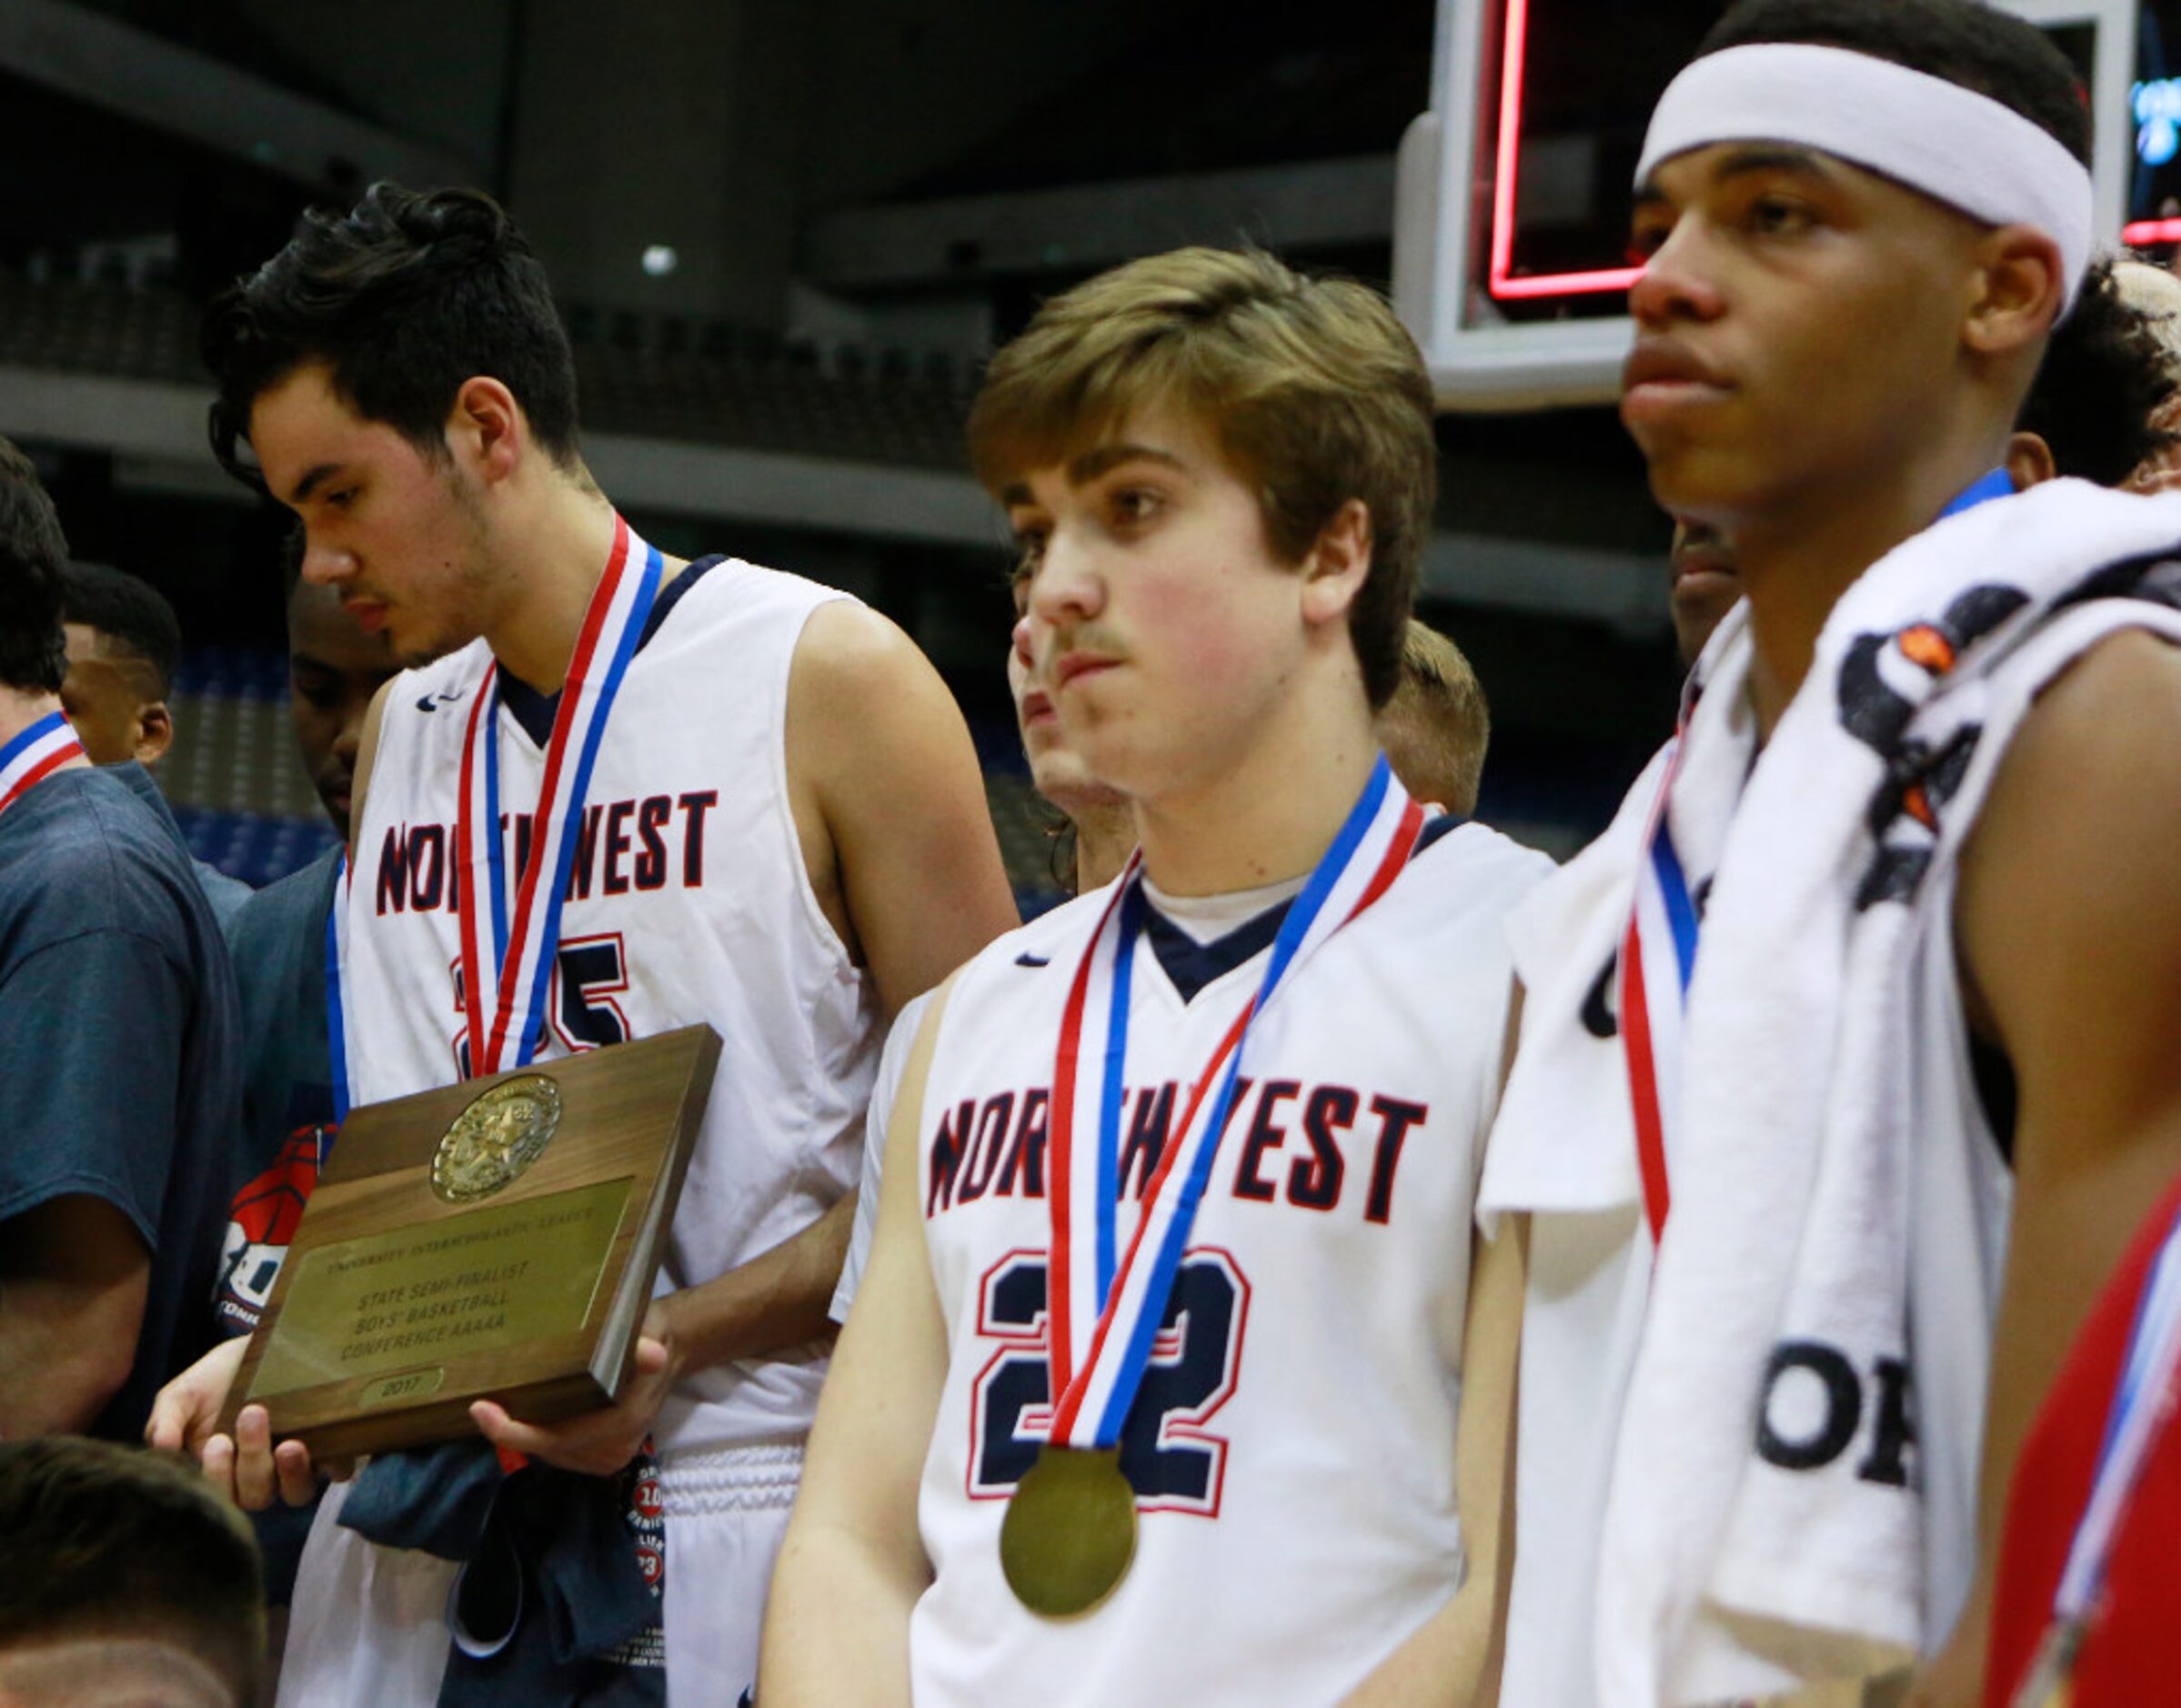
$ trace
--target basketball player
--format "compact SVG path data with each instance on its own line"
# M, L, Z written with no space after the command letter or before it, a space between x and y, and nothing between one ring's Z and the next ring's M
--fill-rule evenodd
M1467 659L1452 640L1412 617L1405 627L1399 682L1392 697L1375 717L1376 732L1396 778L1420 801L1462 818L1473 814L1489 734L1489 712L1483 692ZM1088 893L1117 878L1137 845L1133 816L1124 798L1090 778L1060 728L1050 696L1030 687L1032 640L1026 608L1029 576L1019 571L1014 583L1020 614L1011 636L1006 668L1021 738L1040 793L1065 815L1065 829L1072 837L1073 894ZM843 1324L868 1261L875 1226L888 1120L925 1002L920 998L899 1017L882 1054L867 1120L853 1231L829 1314Z
M1489 710L1482 690L1467 659L1452 640L1412 617L1405 628L1399 681L1392 698L1376 715L1377 734L1396 775L1416 799L1463 818L1474 812L1489 736ZM1084 894L1117 877L1137 843L1132 814L1120 793L1090 778L1062 737L1051 697L1031 684L1031 633L1026 610L1028 577L1017 575L1015 588L1019 611L1005 666L1020 732L1037 792L1063 813L1071 837L1072 893Z
M67 571L64 613L69 667L61 689L62 705L94 765L142 767L117 772L155 812L172 822L172 810L147 773L167 752L175 734L169 698L181 635L175 613L163 596L146 580L102 565L72 563ZM192 859L194 868L224 932L253 893L252 887L202 860Z
M1014 584L1018 612L1006 658L1006 672L1017 718L1019 733L1036 791L1065 818L1061 834L1071 840L1066 887L1078 896L1102 887L1119 874L1137 844L1134 820L1127 801L1118 791L1092 778L1065 738L1051 694L1031 681L1033 660L1027 604L1028 578L1018 573Z
M489 1443L598 1482L567 1483L569 1519L627 1524L638 1534L615 1580L639 1605L578 1667L614 1666L658 1681L661 1644L639 1602L660 1565L646 1442L656 1441L665 1522L664 1669L696 1696L752 1670L764 1589L825 1361L826 1308L846 1237L859 1123L883 1016L939 979L1014 918L965 727L935 672L891 624L817 585L728 558L668 559L637 538L589 477L578 448L572 365L542 271L505 213L478 193L375 187L347 217L312 217L293 243L212 310L206 347L220 383L215 437L232 464L245 433L266 487L303 518L306 578L337 588L352 617L412 661L453 650L380 693L356 769L354 859L340 966L349 1096L365 1102L703 1020L728 1050L690 1169L632 1383L617 1406L554 1425L528 1425L485 1402L472 1414ZM509 1629L467 1634L450 1660L448 1619L473 1620L473 1597L449 1607L458 1562L407 1546L446 1518L404 1472L371 1465L371 1542L327 1499L303 1561L281 1689L284 1703L431 1700L442 1685L525 1699L570 1685L532 1582L499 1587L533 1611ZM207 1369L169 1399L161 1438L189 1436L250 1504L309 1492L307 1444L268 1452L254 1407L233 1442L202 1439L225 1373ZM494 914L517 960L502 970Z
M68 647L68 673L63 686L63 706L94 764L111 765L132 759L149 767L166 754L174 736L168 696L182 638L172 606L148 582L103 565L77 563L68 567L64 627Z
M1375 716L1376 731L1396 777L1415 799L1462 819L1475 813L1490 736L1489 706L1471 663L1452 639L1412 617L1405 628L1399 682L1392 698Z
M2169 482L2181 438L2173 430L2176 402L2176 317L2181 311L2181 283L2165 270L2131 261L2099 261L2082 283L2079 306L2058 329L2020 414L2005 461L2017 491L2061 475L2148 493ZM1701 519L1677 517L1669 558L1672 614L1682 663L1693 665L1714 628L1741 595L1733 551L1717 527Z
M1526 1704L1744 1699L1919 1663L1918 1702L1974 1702L1984 1653L1992 1536L2025 1424L2145 1207L2181 1166L2181 900L2169 869L2181 816L2181 657L2156 637L2179 633L2148 569L2181 538L2181 511L2065 481L2005 497L2007 439L2056 319L2077 296L2089 251L2088 113L2067 63L2033 26L1965 0L1744 0L1724 16L1655 113L1635 196L1637 337L1621 406L1661 504L1734 538L1745 608L1711 645L1680 742L1648 771L1613 829L1517 913L1523 1032L1479 1199L1486 1215L1529 1211L1507 1696Z
M994 363L971 417L971 451L1027 556L1031 675L1087 771L1131 799L1142 855L1126 876L992 945L934 1000L896 1107L870 1270L821 1410L807 1482L777 1577L759 1695L768 1703L1337 1700L1428 1650L1457 1674L1481 1669L1482 1649L1465 1649L1452 1452L1474 1149L1497 1070L1501 914L1547 864L1476 825L1422 843L1422 813L1384 767L1371 715L1392 692L1434 474L1430 389L1412 344L1381 300L1358 286L1303 279L1267 256L1190 249L1128 265L1056 298Z
M230 928L244 1035L244 1126L239 1151L240 1181L224 1251L217 1307L225 1331L243 1334L256 1326L291 1233L331 1143L337 1118L327 1003L326 927L344 853L338 843L308 865L252 894ZM342 610L336 592L296 575L287 602L289 698L299 758L343 843L349 834L354 776L366 718L376 695L396 671L386 637L367 634ZM302 541L294 543L295 567L300 568Z
M65 538L29 458L0 438L0 1438L66 1432L131 1441L139 1433L160 1383L210 1343L209 1287L223 1217L226 1150L236 1112L235 1000L226 951L171 819L154 811L114 769L91 768L60 708Z

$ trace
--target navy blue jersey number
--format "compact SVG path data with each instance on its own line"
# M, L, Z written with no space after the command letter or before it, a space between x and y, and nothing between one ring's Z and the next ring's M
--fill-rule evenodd
M1121 1433L1121 1463L1143 1509L1218 1513L1227 1442L1204 1428L1235 1390L1247 1311L1249 1284L1226 1251L1206 1249L1190 1251L1181 1262L1137 1394ZM1050 1419L1051 1399L1044 1341L1048 1267L1043 1252L1016 1251L987 1273L980 1302L980 1333L1001 1342L977 1378L972 1399L971 1493L990 1497L1006 1493L1034 1463Z
M614 999L629 989L622 934L616 932L564 940L558 947L547 993L545 1024L571 1054L628 1040L630 1034L625 1015ZM451 1040L459 1076L466 1079L472 1076L466 1025ZM466 1000L461 964L458 959L450 964L455 1013L466 1020Z

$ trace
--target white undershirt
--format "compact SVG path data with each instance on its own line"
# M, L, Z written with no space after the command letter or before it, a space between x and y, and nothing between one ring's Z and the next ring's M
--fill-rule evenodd
M1300 894L1308 882L1309 873L1262 887L1201 897L1175 897L1165 893L1146 876L1142 882L1147 898L1157 909L1199 945L1214 942L1268 909Z

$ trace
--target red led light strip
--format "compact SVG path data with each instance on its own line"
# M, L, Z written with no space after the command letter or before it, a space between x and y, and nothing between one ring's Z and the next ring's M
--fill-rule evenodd
M1501 96L1497 144L1492 239L1486 284L1489 296L1501 300L1624 291L1639 277L1643 269L1633 267L1511 277L1523 82L1528 0L1505 0Z
M2181 217L2135 222L2123 226L2122 242L2132 246L2149 246L2166 244L2181 243Z

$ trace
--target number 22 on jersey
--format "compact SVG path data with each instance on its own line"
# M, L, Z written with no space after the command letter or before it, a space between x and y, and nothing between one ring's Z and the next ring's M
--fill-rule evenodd
M1139 1509L1218 1515L1228 1442L1205 1428L1233 1393L1239 1377L1250 1296L1249 1283L1231 1254L1216 1248L1191 1248L1184 1255L1120 1444L1121 1470L1135 1492ZM1049 1266L1044 1251L1017 1250L1001 1258L983 1277L978 1327L980 1337L1000 1342L977 1377L972 1401L970 1495L976 1499L1004 1499L1036 1462L1050 1417L1051 1397L1044 1340Z

